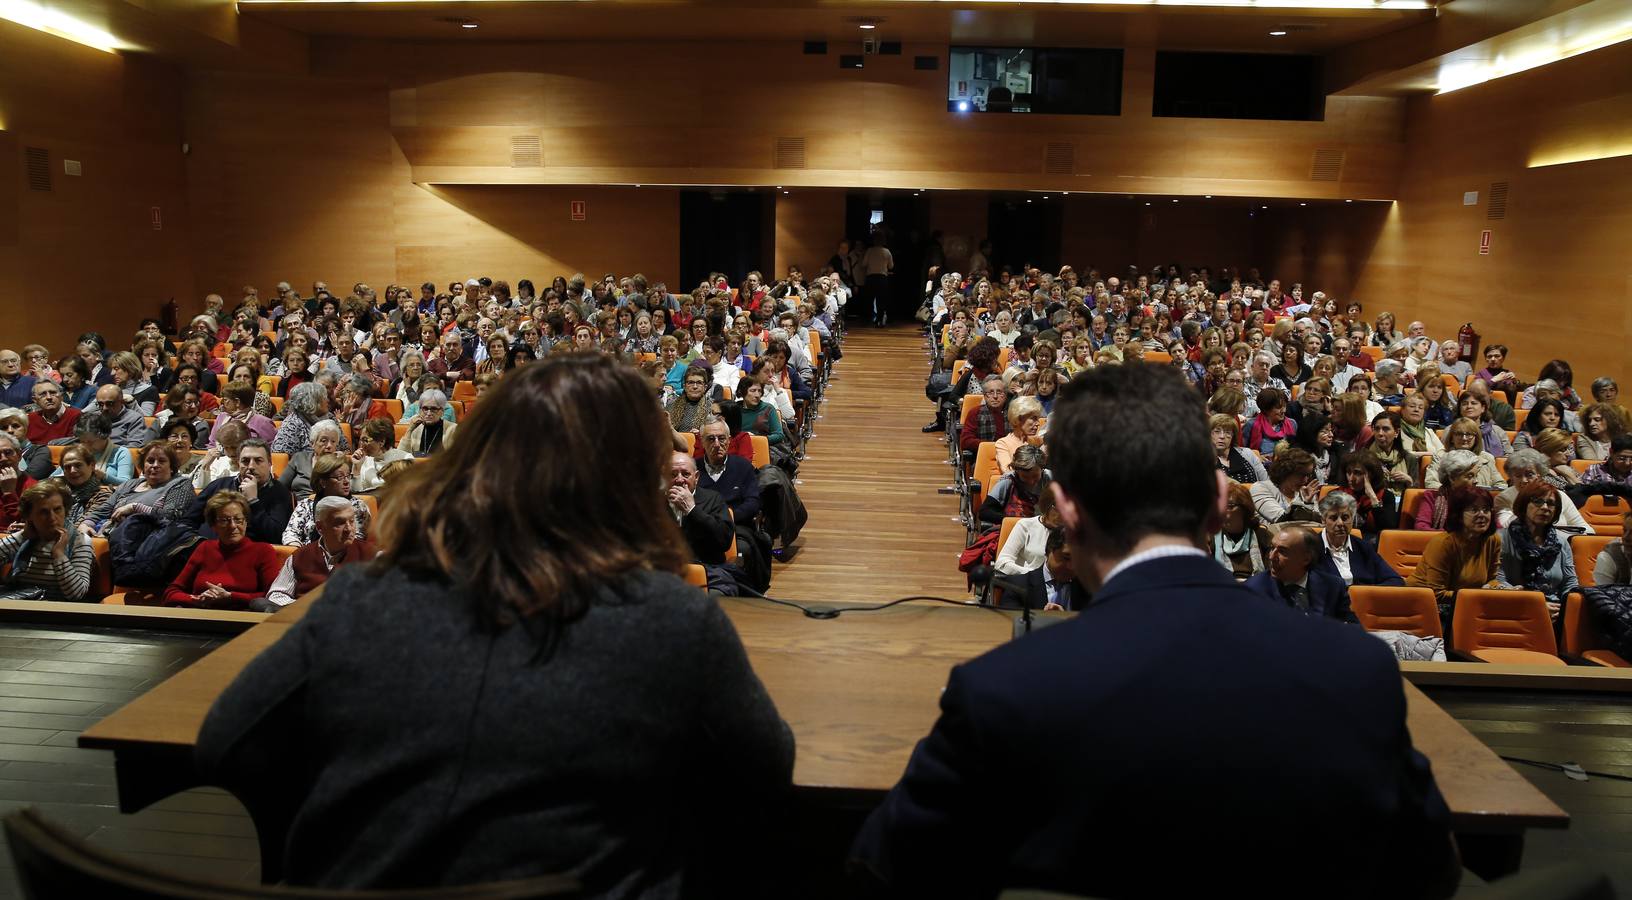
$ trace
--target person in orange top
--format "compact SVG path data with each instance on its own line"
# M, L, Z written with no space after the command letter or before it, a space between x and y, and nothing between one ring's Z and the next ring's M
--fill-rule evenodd
M1501 535L1497 529L1491 492L1470 484L1459 484L1449 491L1445 532L1434 537L1425 547L1422 558L1406 582L1407 586L1429 588L1434 591L1446 636L1451 634L1451 623L1457 591L1466 588L1476 589L1494 585L1498 577L1501 554Z
M244 610L265 597L279 574L282 562L273 545L250 540L247 536L251 502L238 491L222 490L216 492L206 504L205 519L215 531L217 538L199 543L181 572L164 591L164 605Z

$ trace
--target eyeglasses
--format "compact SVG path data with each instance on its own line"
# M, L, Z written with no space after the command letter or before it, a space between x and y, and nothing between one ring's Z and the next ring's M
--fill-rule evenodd
M216 519L215 523L217 527L243 527L247 525L247 519L237 516L221 516Z
M706 443L716 443L725 444L730 442L730 435L705 435L703 439Z

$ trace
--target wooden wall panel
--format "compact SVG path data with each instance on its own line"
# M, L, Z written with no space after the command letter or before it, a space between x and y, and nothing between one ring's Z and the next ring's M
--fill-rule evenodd
M836 250L837 242L844 232L846 205L846 192L839 190L805 190L777 196L775 207L775 266L765 274L773 280L783 278L789 264L800 264L807 279L813 278Z
M148 57L103 53L0 20L0 127L4 127L0 202L0 306L5 310L6 344L39 341L58 354L67 352L77 334L94 328L116 343L127 343L141 315L156 315L171 295L181 302L194 291L187 242L189 224L181 153L183 77L179 70ZM31 191L23 184L22 153L26 146L49 150L52 191ZM80 161L83 175L65 175L64 159ZM149 210L160 206L163 229L153 230Z
M389 105L385 85L339 80L217 73L195 75L189 96L187 132L192 145L186 176L198 225L193 246L200 292L216 291L232 302L243 285L255 285L266 298L279 280L286 280L308 292L312 281L325 280L337 294L359 280L380 288L396 275Z
M945 110L945 71L914 71L910 57L917 53L944 55L943 45L905 45L901 56L869 56L864 70L838 69L835 56L804 56L793 42L734 44L728 52L679 44L583 44L567 54L538 53L526 45L485 45L482 57L445 53L428 44L389 44L386 55L424 61L392 86L393 125L417 181L453 183L579 182L794 185L810 187L868 187L1194 193L1298 197L1393 197L1401 163L1402 100L1360 97L1330 97L1324 122L1155 119L1150 115L1148 81L1135 71L1154 58L1139 48L1130 48L1122 116L960 115ZM544 135L545 165L516 171L491 146L495 125L536 129ZM1313 182L1309 170L1315 148L1343 149L1348 154L1342 182ZM806 167L797 171L772 169L771 142L786 135L806 138ZM1071 142L1078 152L1075 175L1043 172L1043 147L1050 141ZM343 39L324 41L319 58L352 59L362 52Z
M1632 355L1626 348L1632 329L1632 160L1629 156L1538 168L1527 168L1539 155L1619 147L1632 113L1632 45L1623 44L1445 95L1411 100L1406 136L1413 155L1406 169L1397 210L1388 215L1356 290L1369 309L1388 306L1405 318L1421 318L1435 335L1449 335L1470 319L1486 338L1511 345L1513 367L1531 379L1544 361L1558 355L1571 361L1580 388L1596 375L1609 374L1625 385L1632 379ZM1492 182L1508 182L1510 189L1506 218L1487 220L1488 193ZM1492 231L1492 253L1478 255L1480 231ZM1478 205L1463 206L1464 191L1480 191Z

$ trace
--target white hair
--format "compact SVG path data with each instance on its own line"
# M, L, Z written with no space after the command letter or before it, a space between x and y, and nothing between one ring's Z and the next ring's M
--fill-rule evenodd
M331 433L338 440L341 436L341 430L338 424L331 419L322 419L313 424L310 429L310 436L313 440L321 434Z
M353 509L353 503L350 498L332 495L324 497L316 502L313 509L313 517L318 521L323 521L331 514L340 510Z

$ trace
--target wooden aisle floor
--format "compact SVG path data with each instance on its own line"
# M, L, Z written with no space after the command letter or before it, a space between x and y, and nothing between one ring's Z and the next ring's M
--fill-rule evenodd
M923 393L928 370L924 335L913 325L876 329L859 325L850 330L805 458L800 469L798 490L810 516L789 562L775 564L770 596L803 601L882 601L918 594L968 600L967 580L955 567L965 540L956 496L939 494L936 489L952 484L952 470L945 462L947 450L937 435L920 432L935 411Z

